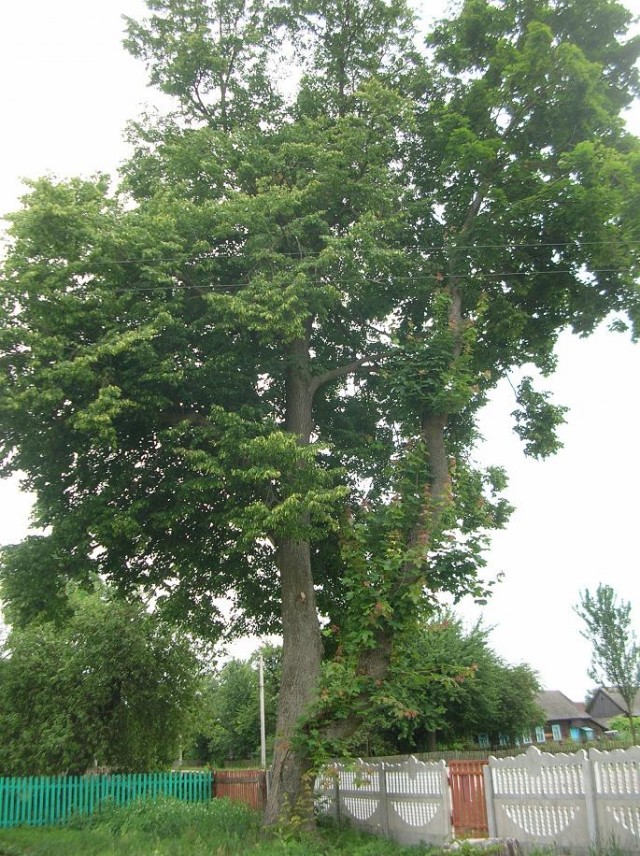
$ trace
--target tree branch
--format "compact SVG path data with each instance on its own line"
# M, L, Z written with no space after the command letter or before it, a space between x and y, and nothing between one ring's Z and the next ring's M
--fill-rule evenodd
M310 392L313 394L322 386L334 380L351 374L371 360L370 356L365 356L345 365L334 368L311 378L309 386ZM375 364L372 363L371 368L374 368Z

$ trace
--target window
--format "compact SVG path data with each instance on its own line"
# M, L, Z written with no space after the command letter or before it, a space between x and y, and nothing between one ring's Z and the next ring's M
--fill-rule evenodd
M484 747L489 747L490 743L488 734L484 733L483 734L479 734L477 738L479 746Z
M502 746L507 746L509 745L509 741L508 736L502 733L499 733L499 745Z
M536 743L537 742L541 743L546 741L544 729L541 725L535 728Z
M522 733L522 740L523 744L527 745L532 743L532 736L530 731L529 731Z
M562 732L560 724L556 723L552 723L552 737L554 741L560 742L562 739Z

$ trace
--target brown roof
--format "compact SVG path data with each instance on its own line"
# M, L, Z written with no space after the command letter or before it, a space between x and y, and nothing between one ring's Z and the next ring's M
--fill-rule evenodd
M605 688L600 686L600 691L608 696L622 711L627 712L627 705L619 691L610 687ZM638 690L633 701L632 710L632 716L640 716L640 690Z
M566 695L559 691L543 691L538 694L537 698L537 702L544 712L547 721L578 720L592 719L582 703L577 703L570 700Z

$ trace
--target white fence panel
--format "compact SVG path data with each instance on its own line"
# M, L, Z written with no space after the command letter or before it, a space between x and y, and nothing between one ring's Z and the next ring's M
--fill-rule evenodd
M516 838L524 848L552 847L571 849L571 853L587 853L596 841L596 833L589 762L584 750L572 755L542 753L537 747L530 747L524 755L504 759L490 758L486 777L488 781L489 814L491 818L491 833L500 838Z
M502 759L491 757L484 771L489 836L504 839L516 839L524 850L550 848L577 856L585 856L598 847L605 849L612 844L622 853L640 855L640 747L606 752L581 750L572 755L543 753L536 747L530 747L524 755ZM319 809L371 832L409 844L422 842L440 847L452 839L451 800L445 761L423 763L412 758L396 763L361 761L327 767L316 783L316 803Z
M353 825L406 844L423 843L441 845L449 840L452 834L450 801L446 765L444 761L424 763L411 758L406 761L395 763L376 762L371 764L359 761L352 765L337 764L326 769L316 782L317 803L320 809L340 819L348 819Z
M615 843L621 850L640 853L640 747L603 752L593 749L588 752L593 771L595 803L600 842L604 847L609 843Z

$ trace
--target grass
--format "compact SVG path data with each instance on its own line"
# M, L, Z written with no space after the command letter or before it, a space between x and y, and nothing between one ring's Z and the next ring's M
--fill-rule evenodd
M432 847L403 847L387 840L323 824L315 835L303 834L293 837L276 833L268 836L261 831L259 815L242 804L220 799L205 803L186 803L163 797L157 800L141 801L125 807L108 807L90 817L77 818L64 828L23 828L0 831L0 856L129 856L242 856L341 856L421 856L435 853Z

